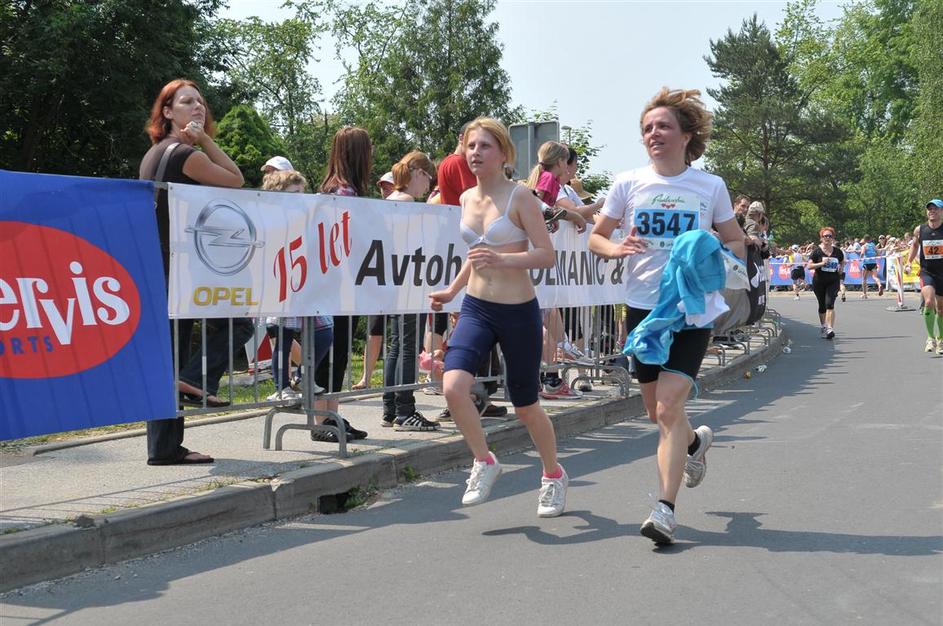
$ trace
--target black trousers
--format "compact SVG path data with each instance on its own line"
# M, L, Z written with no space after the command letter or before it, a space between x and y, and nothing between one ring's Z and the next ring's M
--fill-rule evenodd
M412 384L416 382L417 358L417 337L424 336L426 314L388 315L391 325L389 337L390 341L384 365L384 386ZM383 393L383 410L385 418L411 416L415 411L415 398L413 389L404 391L388 392Z
M205 319L207 337L206 349L207 369L205 394L216 395L219 389L219 382L229 363L229 355L241 350L254 332L252 322L246 318L234 318L232 322L232 344L229 346L229 319ZM190 452L182 445L184 435L184 418L147 421L147 438L148 460L153 461L158 460L178 461ZM191 354L191 336L195 320L178 320L178 344L179 360L182 365L179 375L180 380L202 389L202 353ZM171 337L173 337L173 329L171 325Z

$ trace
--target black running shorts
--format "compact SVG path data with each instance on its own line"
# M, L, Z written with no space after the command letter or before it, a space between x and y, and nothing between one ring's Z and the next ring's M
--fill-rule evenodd
M642 363L633 356L633 364L636 377L639 383L649 383L657 381L661 371L679 372L695 380L710 342L711 334L711 328L695 328L673 333L673 339L667 362L662 365L651 365ZM629 333L647 316L650 311L628 307L627 329Z

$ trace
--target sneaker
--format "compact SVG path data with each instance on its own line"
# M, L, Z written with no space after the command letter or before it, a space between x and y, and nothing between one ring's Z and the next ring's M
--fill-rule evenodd
M936 354L939 355L943 355L943 338L939 338L936 342Z
M422 392L426 395L435 396L439 396L443 395L441 387L434 385L422 388Z
M691 488L697 487L703 480L706 473L706 453L711 446L714 438L713 432L707 425L703 425L694 430L699 439L699 444L695 453L687 456L684 471L684 483L686 487Z
M539 517L547 518L552 517L556 517L562 514L565 508L566 498L566 494L569 482L568 476L561 466L562 474L560 478L548 478L543 476L541 480L541 487L539 492L537 513Z
M470 478L466 481L467 487L462 499L462 504L466 506L476 505L482 503L487 500L494 484L502 472L502 468L500 464L493 453L490 453L493 463L491 464L474 460Z
M867 294L862 294L860 297L860 299L868 299L868 298Z
M577 388L580 393L593 392L593 388L590 382L584 381L579 384Z
M368 432L354 428L346 419L342 419L345 428L346 440L359 440L367 438ZM318 432L312 432L310 436L311 440L332 443L338 443L337 435L333 432L329 431L320 431ZM321 425L326 426L337 427L337 423L334 417L327 417Z
M794 300L800 300L800 297L797 293L794 297Z
M562 361L569 361L589 365L593 364L592 360L587 357L582 351L570 342L565 340L558 343L557 349Z
M434 431L438 430L439 426L436 422L429 421L416 410L411 415L403 417L397 417L395 423L395 430L400 431L416 431L421 432Z
M279 401L289 403L300 403L302 400L302 394L296 390L286 387L286 388L271 394L265 399L268 401Z
M572 390L566 382L561 379L557 385L546 383L540 393L540 396L546 399L577 399L582 397L582 394L578 391Z
M481 417L503 417L507 416L508 412L508 408L504 406L500 406L493 404L489 403L480 414Z
M834 339L835 335L835 334L834 330L830 327L829 326L826 330L825 338L829 340L830 340Z
M843 294L841 294L841 300L842 302L846 302L846 296L843 292Z
M436 422L452 422L453 420L450 413L449 408L445 408L436 418Z
M677 526L675 520L673 511L665 504L661 502L657 502L652 508L652 512L640 528L640 533L644 536L652 540L658 545L664 545L673 543L674 539L673 534Z
M384 415L381 421L381 426L387 428L395 426L395 416Z
M822 326L820 330L820 336L821 338L825 338L829 329L826 326Z
M932 338L928 338L925 345L925 352L930 353L934 352L936 349L936 340Z
M884 291L884 286L883 284L879 284L878 292L878 296L883 296L885 289Z
M301 393L302 389L302 380L301 376L296 374L297 375L293 376L289 384L290 388ZM322 387L314 383L314 394L319 395L324 394L326 390Z

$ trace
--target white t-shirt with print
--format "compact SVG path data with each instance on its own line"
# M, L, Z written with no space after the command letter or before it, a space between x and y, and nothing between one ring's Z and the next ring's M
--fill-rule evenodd
M629 233L633 225L639 229L638 236L642 237L650 244L647 252L626 257L625 280L627 292L626 302L630 307L651 310L657 304L662 273L667 262L674 237L694 228L710 231L713 225L735 219L728 190L720 177L689 167L682 174L672 177L659 176L650 165L622 173L617 176L601 210L602 214L618 221L625 234Z

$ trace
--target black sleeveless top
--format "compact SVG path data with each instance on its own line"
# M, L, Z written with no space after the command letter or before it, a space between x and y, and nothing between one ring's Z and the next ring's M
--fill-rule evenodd
M162 181L189 184L201 184L183 173L183 166L187 159L196 150L191 146L181 142L172 152L167 164ZM157 193L156 210L160 243L164 266L165 277L169 276L169 213L167 191L161 188ZM139 180L154 180L162 157L167 147L173 143L180 142L175 138L169 136L150 148L142 160L139 170Z
M921 271L929 273L939 277L943 277L943 222L936 228L931 228L928 223L920 224L919 233L919 256Z

